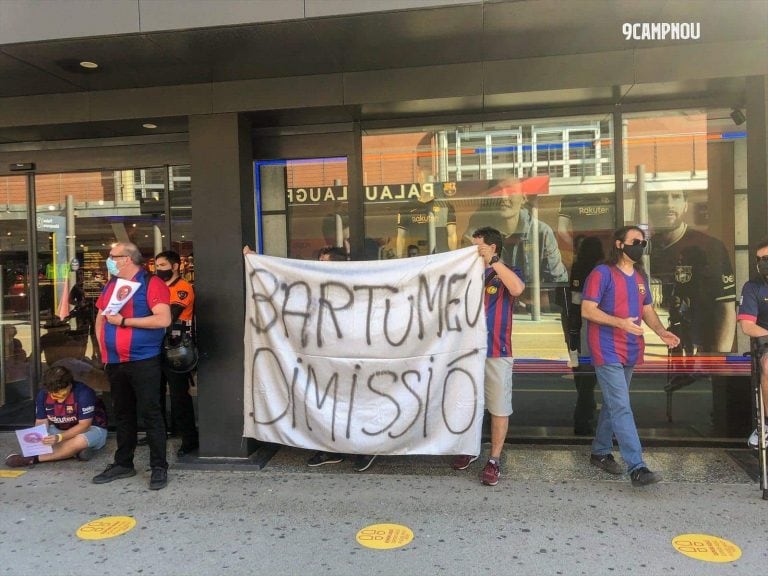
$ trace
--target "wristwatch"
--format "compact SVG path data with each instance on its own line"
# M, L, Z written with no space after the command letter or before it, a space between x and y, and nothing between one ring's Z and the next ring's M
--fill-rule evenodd
M490 260L489 265L491 265L491 266L496 263L499 262L500 259L498 255L494 255Z
M125 324L126 318L124 317L121 318L120 327L125 327Z

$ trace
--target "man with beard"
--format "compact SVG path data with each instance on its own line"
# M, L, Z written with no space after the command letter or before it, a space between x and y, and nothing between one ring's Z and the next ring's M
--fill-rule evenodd
M736 324L736 315L734 303L736 298L734 272L724 245L720 240L691 228L685 222L688 205L686 193L680 190L650 192L648 196L650 222L653 235L650 253L650 275L662 282L662 306L669 311L670 329L681 337L681 344L676 353L689 355L706 352L731 352Z

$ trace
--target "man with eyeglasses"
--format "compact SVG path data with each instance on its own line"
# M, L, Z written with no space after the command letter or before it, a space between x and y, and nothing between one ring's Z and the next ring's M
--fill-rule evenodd
M138 247L131 243L117 243L111 249L105 265L112 277L106 285L95 305L101 311L108 307L118 279L136 282L139 286L116 314L97 314L95 327L107 376L110 383L116 427L117 445L113 463L91 481L101 484L136 475L134 456L137 440L137 413L143 414L150 451L151 475L149 489L156 490L164 488L167 484L166 433L162 412L159 383L161 378L161 347L166 329L171 322L169 289L159 277L150 274L141 266L143 259Z
M739 303L738 320L743 333L749 337L758 339L759 348L758 348L760 368L760 383L762 394L764 414L768 414L768 239L765 239L758 244L756 252L756 266L757 276L744 284ZM748 445L753 448L757 448L759 444L758 429L755 429L748 440ZM763 425L764 436L768 442L768 420Z
M642 259L647 243L644 230L636 226L626 226L614 232L613 243L606 263L598 265L587 277L582 293L581 314L587 322L588 342L603 400L590 457L591 464L611 474L622 474L622 469L612 456L613 440L615 436L633 486L644 486L658 482L661 477L649 470L643 459L642 449L630 402L629 389L634 366L643 363L644 347L642 320L671 348L680 344L680 338L664 328L653 307L649 283L642 264Z

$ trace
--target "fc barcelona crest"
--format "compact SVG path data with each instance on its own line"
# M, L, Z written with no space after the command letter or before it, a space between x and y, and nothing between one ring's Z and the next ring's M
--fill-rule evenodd
M644 283L639 283L638 286L639 294L643 296L646 294L646 288Z
M682 284L690 282L692 279L692 266L684 266L680 265L675 267L675 282Z

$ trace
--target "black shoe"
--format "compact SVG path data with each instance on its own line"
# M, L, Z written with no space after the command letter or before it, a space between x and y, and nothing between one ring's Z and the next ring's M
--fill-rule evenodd
M183 457L189 454L198 450L200 444L196 443L187 446L183 445L177 450L177 457Z
M361 472L368 470L371 466L376 458L376 455L358 455L355 459L354 466L356 471Z
M167 486L167 469L160 467L154 467L152 469L149 487L150 490L159 490Z
M659 475L650 471L647 467L641 467L636 469L630 473L631 482L633 486L645 486L659 482L661 479Z
M76 458L81 461L88 461L92 459L95 454L95 450L89 447L85 448L76 454Z
M316 467L328 464L336 464L344 461L344 456L336 453L330 453L319 451L307 460L307 465L311 467Z
M590 463L595 466L611 474L618 475L624 474L621 467L615 460L612 454L601 455L591 454L590 459Z
M116 464L110 464L103 472L92 478L92 482L96 484L103 484L111 482L114 480L132 477L137 474L135 468L123 466Z

